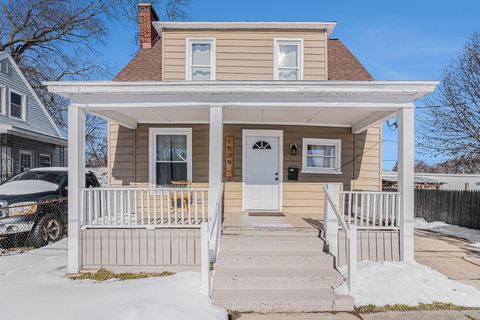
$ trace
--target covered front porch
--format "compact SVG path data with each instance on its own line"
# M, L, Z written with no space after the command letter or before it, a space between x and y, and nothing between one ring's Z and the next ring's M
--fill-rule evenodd
M326 230L325 235L335 248L332 234L338 234L338 225L348 221L348 226L394 228L399 230L400 259L413 260L413 225L414 101L433 91L435 82L383 81L246 82L214 81L210 82L60 82L48 83L49 91L70 98L69 117L69 272L76 273L84 267L85 252L96 245L95 238L107 245L109 237L137 238L131 234L138 231L138 243L128 243L130 255L138 255L129 266L162 266L164 261L156 256L166 254L170 262L183 266L194 265L209 269L207 261L216 262L222 227L259 227L272 226L310 227L314 222L325 223L324 214L335 207L337 226ZM82 177L84 170L84 122L86 113L92 113L110 121L110 167L112 174L111 187L99 189L85 189ZM398 115L399 194L381 193L381 159L376 163L371 153L381 151L381 121ZM164 176L165 161L159 155L159 137L184 136L185 145L180 148L184 155L168 166L178 173ZM179 246L174 260L171 253L148 251L149 245L165 235L168 231L168 241L162 243L165 249ZM175 174L190 182L188 188L174 188L164 183L173 180ZM97 235L87 241L81 237L96 231ZM335 187L328 200L325 191L331 186ZM126 252L117 246L110 250ZM140 253L130 249L139 245ZM378 170L378 185L374 174Z

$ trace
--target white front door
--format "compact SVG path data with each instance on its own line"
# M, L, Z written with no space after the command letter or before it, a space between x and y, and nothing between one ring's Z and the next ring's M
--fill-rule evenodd
M281 147L280 149L282 135L281 131L264 131L262 135L262 130L244 130L243 148L244 156L243 168L244 174L244 204L245 210L271 210L276 211L280 210L280 190L281 174L280 157Z

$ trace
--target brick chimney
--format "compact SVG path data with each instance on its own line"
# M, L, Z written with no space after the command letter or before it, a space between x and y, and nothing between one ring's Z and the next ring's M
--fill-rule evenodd
M154 27L152 22L160 20L151 3L139 3L138 6L139 13L140 31L139 37L140 41L140 49L148 49L152 47L158 39L159 37L158 33Z

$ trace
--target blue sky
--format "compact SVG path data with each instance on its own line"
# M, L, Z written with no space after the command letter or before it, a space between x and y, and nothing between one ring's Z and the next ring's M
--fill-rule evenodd
M442 0L362 1L354 0L316 1L298 0L294 1L278 0L245 0L239 1L217 0L192 0L190 11L191 20L198 21L334 21L339 22L332 36L341 39L365 66L377 80L436 80L440 79L443 68L457 56L471 33L480 30L480 0L464 0L450 1ZM138 47L133 41L134 26L112 21L109 45L99 51L112 67L113 74L129 61ZM388 170L393 166L397 157L396 148L397 133L384 126L383 161L384 169ZM429 162L436 162L444 159L435 159L417 152L416 159L423 159ZM423 109L416 112L417 123L427 111Z

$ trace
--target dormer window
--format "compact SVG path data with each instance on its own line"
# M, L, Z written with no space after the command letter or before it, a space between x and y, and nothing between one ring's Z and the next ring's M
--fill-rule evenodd
M274 80L303 80L303 39L275 39L275 61Z
M201 81L215 80L215 39L200 39L187 39L187 61L186 80Z

